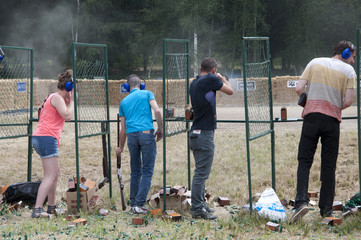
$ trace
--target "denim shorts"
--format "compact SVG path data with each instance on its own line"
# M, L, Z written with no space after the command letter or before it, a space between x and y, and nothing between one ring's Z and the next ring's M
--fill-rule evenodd
M41 158L48 158L55 157L59 156L58 143L56 138L49 136L33 136L32 139L32 144L37 153L39 154Z

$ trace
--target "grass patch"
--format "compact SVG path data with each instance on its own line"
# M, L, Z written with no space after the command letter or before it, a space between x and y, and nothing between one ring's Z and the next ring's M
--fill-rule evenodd
M268 220L246 211L241 207L248 203L248 179L245 128L243 124L220 124L215 135L216 148L212 171L206 185L207 192L214 196L210 206L215 208L218 219L214 221L193 220L188 213L184 213L181 222L169 222L147 215L145 223L139 227L132 224L133 214L121 211L121 205L114 150L116 146L116 124L111 122L112 168L112 199L109 198L108 184L98 192L103 200L102 207L111 212L105 217L96 213L92 214L81 212L80 216L88 221L86 226L68 227L69 223L60 216L50 220L44 219L31 219L31 210L26 208L14 213L6 211L6 205L2 205L3 209L0 212L0 239L7 239L304 239L361 239L360 215L355 215L343 220L340 226L331 227L323 224L317 206L306 215L301 223L292 225L282 222L282 232L271 232L264 229ZM276 123L275 138L276 187L276 192L279 198L294 199L296 192L297 152L302 123ZM336 193L335 200L343 203L359 191L358 180L357 128L341 130L340 148L336 176ZM26 181L27 166L27 138L1 140L0 149L0 157L3 163L0 167L0 186ZM271 172L270 135L250 142L251 158L252 193L262 193L266 188L271 187ZM167 138L167 176L167 185L188 185L186 133ZM65 196L68 179L75 176L75 163L74 124L66 123L60 145L60 164L61 172L57 192L58 205L62 205L61 198ZM80 175L98 182L102 179L102 156L101 136L89 138L80 139ZM157 145L158 151L155 170L150 193L163 185L163 145L161 141ZM319 146L311 169L309 190L319 191L320 185L319 177L320 169L320 146ZM122 156L123 182L125 186L126 201L129 199L129 186L130 174L129 155L127 148ZM42 180L43 174L40 159L34 150L33 156L32 180ZM231 206L220 207L213 201L218 196L227 196L231 201ZM191 158L191 175L193 175L194 167L193 155ZM292 209L285 209L288 219L292 214ZM111 116L116 116L114 107ZM341 216L340 211L336 215Z

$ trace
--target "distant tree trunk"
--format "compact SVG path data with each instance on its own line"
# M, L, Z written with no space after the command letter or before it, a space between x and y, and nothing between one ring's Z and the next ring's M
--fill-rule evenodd
M208 53L209 51L208 56L211 57L212 55L212 46L213 30L214 24L213 20L213 16L212 15L211 24L211 29L209 41L209 45L207 46L209 46Z
M72 26L72 38L73 42L77 42L78 40L78 18L80 10L80 0L77 0L77 11L75 19L75 24L73 21Z
M143 68L145 74L147 72L148 58L148 54L144 52L143 55Z
M150 67L148 73L148 79L150 79L151 71L152 71L152 67L157 56L157 48L155 48L154 51Z
M77 0L77 9L76 24L76 29L75 38L75 42L78 42L78 18L80 10L80 0Z
M234 43L232 51L231 67L231 71L230 78L233 78L234 68L235 56L236 48L237 44L236 46L237 41L235 41L235 45ZM234 22L233 29L234 27L234 32L236 35L237 23L237 14L235 14L234 17Z
M197 34L198 33L194 32L194 76L195 78L198 74L198 58L197 53L198 49Z

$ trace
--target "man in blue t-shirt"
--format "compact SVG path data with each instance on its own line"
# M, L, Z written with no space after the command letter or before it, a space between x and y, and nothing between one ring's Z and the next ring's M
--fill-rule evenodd
M190 92L191 102L194 113L194 119L189 136L190 148L192 149L195 160L195 169L192 183L191 196L192 205L191 209L193 218L201 218L211 220L216 219L216 216L210 214L215 211L207 206L205 200L205 182L208 178L211 170L214 154L214 131L216 128L217 121L216 112L216 91L220 91L225 93L228 95L233 95L233 90L231 84L227 81L225 77L218 73L216 73L217 69L217 62L212 58L204 58L201 63L200 75L193 80L190 86Z
M117 157L123 152L126 139L128 137L127 143L130 155L131 174L130 187L130 200L131 212L138 214L148 212L144 206L151 184L154 168L156 156L156 141L163 139L163 128L161 111L157 104L153 92L146 90L140 90L141 80L136 74L128 76L127 81L130 91L129 95L122 100L119 107L119 114L121 121L121 129L119 134L120 142L120 146L116 150ZM153 110L158 126L158 130L154 133L153 121L151 109Z

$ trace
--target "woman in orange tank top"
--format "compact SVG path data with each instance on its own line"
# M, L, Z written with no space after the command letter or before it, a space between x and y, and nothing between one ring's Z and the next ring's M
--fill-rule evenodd
M32 140L34 148L41 158L44 171L44 178L39 187L35 207L34 205L32 216L33 218L46 217L55 212L56 206L56 190L58 178L60 173L59 160L59 154L58 147L65 120L66 121L70 121L74 112L74 99L72 87L73 81L72 79L73 73L70 69L65 72L58 75L58 91L49 95L43 103L39 117L38 125L33 134ZM48 199L48 208L46 212L44 212L43 207L46 196Z

